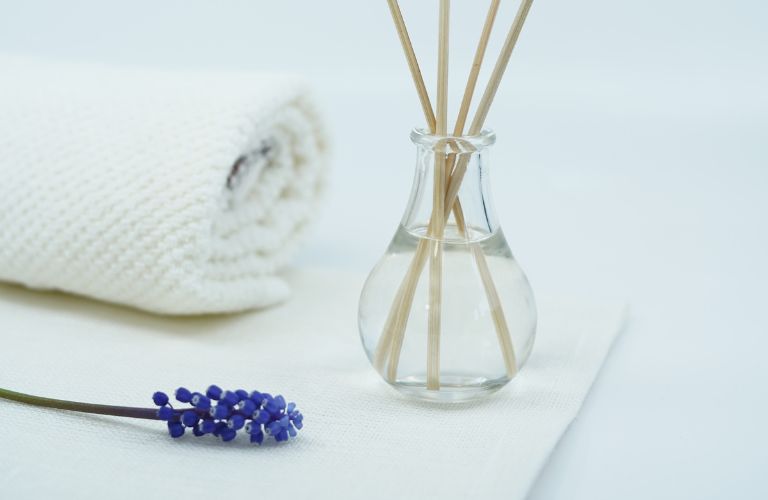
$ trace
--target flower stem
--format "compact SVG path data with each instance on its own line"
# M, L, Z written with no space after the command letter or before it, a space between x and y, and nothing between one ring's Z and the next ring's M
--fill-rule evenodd
M79 402L41 397L0 388L0 398L34 406L86 413L144 419L158 420L157 412L157 408L145 408L105 405Z

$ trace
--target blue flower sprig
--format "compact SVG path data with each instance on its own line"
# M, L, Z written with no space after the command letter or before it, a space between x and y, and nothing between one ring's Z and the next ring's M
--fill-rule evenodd
M173 408L168 395L162 392L155 392L152 398L157 408L141 408L87 403L41 397L0 388L0 398L41 407L95 414L166 421L169 434L174 438L182 437L189 428L195 436L212 435L231 442L241 429L248 435L251 443L262 444L266 437L271 436L279 443L297 435L297 431L303 427L303 417L293 402L287 403L283 396L255 391L249 393L243 390L225 391L215 385L211 385L204 394L181 387L175 391L175 400L191 405L185 408Z
M156 417L167 422L168 430L171 437L176 438L184 436L186 429L191 429L193 434L198 437L210 434L220 438L225 442L233 440L241 429L249 436L251 443L262 444L266 436L272 436L277 442L285 441L297 435L297 431L303 427L303 415L296 408L295 402L287 403L282 395L275 396L257 391L248 392L241 389L234 391L224 390L212 384L204 393L192 392L182 386L175 391L175 397L178 402L191 404L186 408L175 408L171 405L169 396L162 392L156 392L153 396L153 401L158 408Z

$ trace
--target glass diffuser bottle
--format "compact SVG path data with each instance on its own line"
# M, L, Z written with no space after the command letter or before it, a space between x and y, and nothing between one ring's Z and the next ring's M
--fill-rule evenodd
M410 199L401 223L384 256L370 273L361 294L358 319L363 346L372 364L387 382L405 394L422 399L442 401L462 401L474 399L502 388L523 366L532 349L536 326L536 312L533 294L526 277L514 258L496 219L490 196L488 169L488 148L495 143L495 134L486 130L477 136L441 137L416 129L410 135L417 149L417 163Z

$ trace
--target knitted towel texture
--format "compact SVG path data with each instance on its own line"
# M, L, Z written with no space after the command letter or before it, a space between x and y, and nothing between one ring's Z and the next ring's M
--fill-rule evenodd
M323 125L301 81L285 76L170 73L36 62L8 57L0 58L0 279L36 288L62 290L161 313L192 314L236 311L275 304L290 295L287 283L274 274L288 262L316 208L325 180L327 148Z

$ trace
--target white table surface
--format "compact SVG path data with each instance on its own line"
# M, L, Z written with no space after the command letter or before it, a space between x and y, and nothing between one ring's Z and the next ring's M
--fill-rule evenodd
M634 2L539 0L535 5L488 123L499 135L492 157L494 193L503 228L536 291L542 295L570 294L591 300L624 298L632 305L632 324L615 345L581 413L556 450L531 495L532 499L657 498L766 498L768 450L765 353L768 348L766 234L768 171L768 36L764 26L768 9L765 2L745 0L728 3L690 0ZM296 266L334 266L354 271L370 268L383 250L401 215L410 186L414 155L407 137L409 127L422 122L384 1L268 2L153 2L143 0L119 5L96 2L1 2L0 50L64 58L167 67L292 70L310 75L326 108L336 145L335 166L328 203ZM456 0L455 7L452 95L456 103L484 12L472 12L469 0ZM431 52L436 25L432 3L402 0L420 54ZM435 58L424 55L424 69L431 86ZM506 25L515 7L503 6L499 20Z

